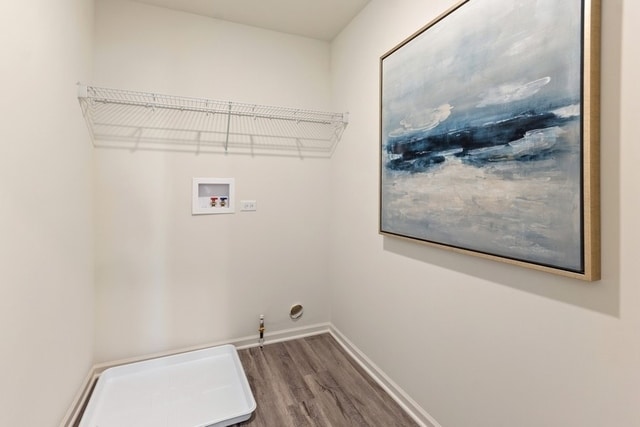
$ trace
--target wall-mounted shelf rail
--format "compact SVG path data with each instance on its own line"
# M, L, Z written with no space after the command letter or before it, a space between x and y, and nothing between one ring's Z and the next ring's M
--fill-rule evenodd
M78 96L84 117L95 145L136 149L172 150L204 152L232 152L252 154L277 154L325 157L330 156L348 123L348 113L338 113L241 103L200 98L193 98L79 85Z

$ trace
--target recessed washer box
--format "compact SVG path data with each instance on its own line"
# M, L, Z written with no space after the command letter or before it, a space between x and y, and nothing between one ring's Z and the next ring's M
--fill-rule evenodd
M234 345L223 345L124 365L105 370L99 378L80 423L79 427L218 427L233 425L249 419L257 406Z
M234 213L235 198L234 193L234 178L193 178L192 210L192 214L217 214Z

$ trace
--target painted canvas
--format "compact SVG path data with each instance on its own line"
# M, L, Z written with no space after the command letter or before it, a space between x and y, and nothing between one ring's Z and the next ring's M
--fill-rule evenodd
M380 231L384 234L405 237L474 253L580 274L585 273L585 171L585 146L584 0L468 0L459 4L381 58L381 124Z

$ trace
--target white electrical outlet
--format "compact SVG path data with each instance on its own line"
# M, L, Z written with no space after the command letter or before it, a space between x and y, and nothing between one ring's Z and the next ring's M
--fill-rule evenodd
M256 211L257 209L257 204L256 200L241 200L240 204L241 206L241 211Z

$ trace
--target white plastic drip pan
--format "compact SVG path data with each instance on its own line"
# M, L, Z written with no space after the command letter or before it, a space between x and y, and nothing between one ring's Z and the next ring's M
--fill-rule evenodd
M255 401L234 345L224 345L120 366L105 370L99 378L80 423L78 427L219 427L232 425L249 419L256 406Z

